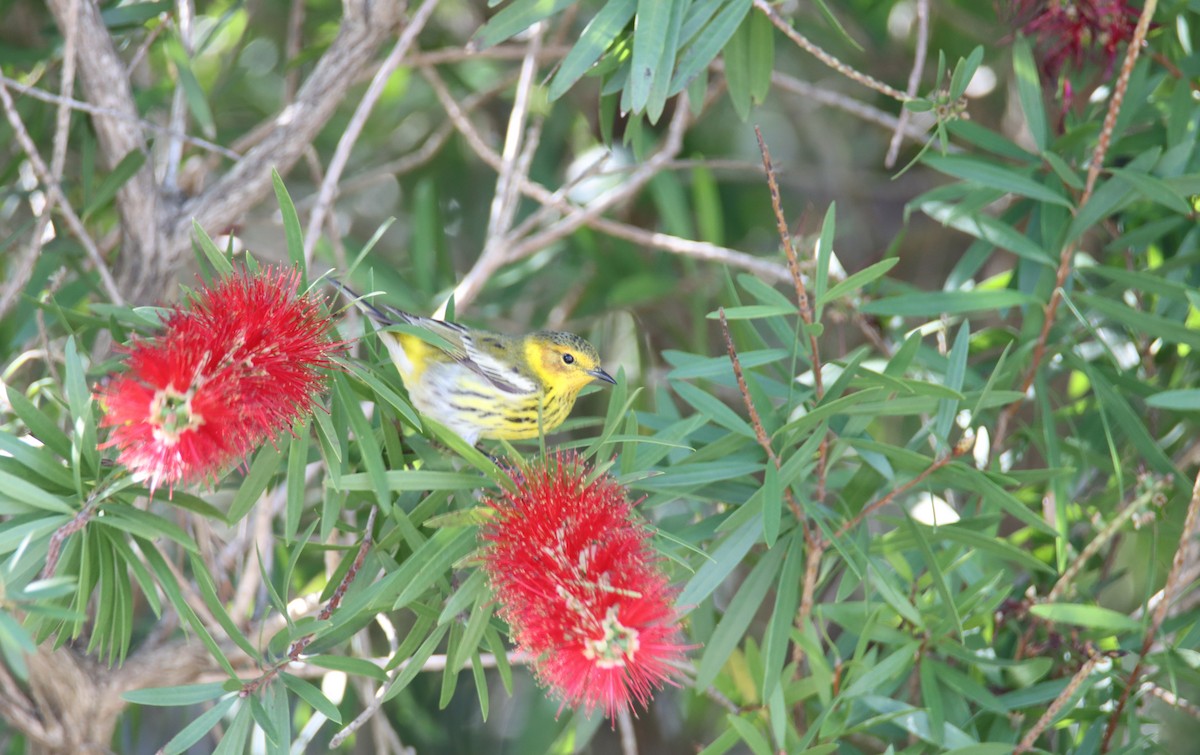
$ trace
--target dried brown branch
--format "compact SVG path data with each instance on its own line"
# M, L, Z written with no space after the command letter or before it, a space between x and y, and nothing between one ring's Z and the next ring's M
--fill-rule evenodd
M1117 704L1110 715L1101 744L1101 752L1106 752L1110 749L1115 731L1132 692L1139 682L1148 656L1154 645L1154 641L1166 618L1169 606L1186 583L1182 579L1189 552L1194 546L1194 540L1200 532L1200 472L1197 472L1178 547L1174 555L1172 566L1165 583L1161 600L1156 607L1146 630L1139 656L1134 668L1130 673ZM1152 5L1155 0L1149 0L1147 6Z
M59 183L54 178L50 169L41 157L20 116L16 109L15 104L5 84L0 80L0 103L3 107L7 118L38 179L45 185L47 192L64 216L73 233L80 242L95 266L102 285L113 302L123 304L124 300L105 262L83 223L64 194Z
M917 95L921 77L927 55L929 32L929 0L917 0L916 7L917 37L913 66L909 77L906 93L910 100ZM885 168L890 169L895 165L906 127L911 116L911 111L902 107L884 162Z
M774 450L748 388L740 361L730 331L723 306L718 311L720 324L735 377L757 440L771 462L778 471L782 469L781 460ZM788 486L783 489L784 497L798 522L806 524L806 516Z
M866 518L879 509L891 503L898 497L918 486L933 474L967 450L965 446L960 445L954 448L951 453L937 458L927 467L907 482L893 489L880 498L866 505L851 519L845 523L835 532L834 537L839 538L862 523ZM822 544L827 547L830 543L829 539L821 538Z
M391 35L404 10L400 3L346 3L344 17L336 37L298 91L295 100L264 126L261 137L234 166L201 193L183 203L166 221L165 248L173 255L189 250L192 219L207 229L223 229L272 191L271 168L284 173L303 156L305 150L336 110L347 90L346 83L355 79L359 72L371 64L377 49Z
M1063 573L1045 598L1045 602L1054 603L1066 592L1090 559L1099 553L1102 548L1106 547L1131 518L1150 504L1162 494L1166 481L1160 478L1156 480L1142 492L1127 503L1117 515L1099 532L1093 537Z
M20 82L0 74L0 81L14 91L37 100L66 107L70 109L91 115L125 119L127 115L118 111L95 106L89 103L60 94L55 94ZM236 161L242 156L239 152L205 139L182 132L173 131L168 127L140 118L130 120L143 130L176 139L195 147Z
M1080 687L1092 673L1098 663L1103 660L1108 660L1106 655L1094 655L1086 660L1067 685L1030 729L1022 739L1018 746L1014 749L1014 753L1022 753L1033 749L1038 738L1056 719L1064 707L1073 697Z
M337 193L337 185L354 146L364 127L369 116L392 74L402 62L432 14L439 0L425 0L408 21L403 32L390 52L378 69L341 136L321 185L317 200L310 217L304 241L304 259L311 263L317 240L326 215L331 209Z
M99 5L87 1L74 6L74 0L49 0L48 5L60 29L65 31L71 24L77 24L79 68L86 98L100 109L121 113L120 117L93 115L93 123L104 162L110 169L132 152L147 154L147 146L138 122L139 118L129 79L100 13ZM152 162L148 160L118 191L116 201L124 238L117 264L117 278L124 296L136 301L158 293L149 291L144 286L146 272L157 270L162 263L160 227L160 203Z
M1089 162L1089 171L1084 191L1076 206L1076 212L1084 207L1092 197L1096 181L1104 163L1133 69L1145 40L1158 0L1146 0L1128 48L1113 92L1102 128ZM1054 289L1044 309L1042 326L1034 346L1030 365L1021 383L1021 392L1027 394L1034 382L1046 354L1050 333L1055 323L1057 311L1062 299L1063 288L1072 270L1072 264L1078 244L1078 238L1066 244L1061 251ZM1020 407L1020 403L1012 403L999 415L993 449L997 453L1005 447L1009 425Z
M46 200L37 217L31 241L9 272L8 278L0 292L0 319L11 309L30 280L37 261L40 256L50 223L53 209L56 203L56 196L52 194ZM51 160L49 171L52 180L61 186L67 151L71 111L64 103L60 103L57 112ZM60 98L68 98L73 90L75 79L78 26L73 13L64 32L63 68L60 85ZM76 6L80 0L72 0Z
M480 256L470 271L464 275L454 293L456 303L461 309L474 300L487 280L501 267L524 258L568 235L584 225L590 225L611 207L631 198L679 152L688 121L688 109L685 102L680 102L668 127L666 135L659 149L630 174L624 183L583 207L571 206L565 216L542 230L506 247L492 246L489 254ZM504 162L490 147L466 117L435 69L427 66L421 69L451 120L473 150L498 171ZM548 201L553 194L543 188ZM526 180L522 188L533 185Z
M764 15L797 46L811 54L823 63L843 75L867 87L901 102L905 102L911 99L908 95L868 75L858 71L822 49L799 32L785 19L781 17L772 5L766 0L753 0L753 7Z

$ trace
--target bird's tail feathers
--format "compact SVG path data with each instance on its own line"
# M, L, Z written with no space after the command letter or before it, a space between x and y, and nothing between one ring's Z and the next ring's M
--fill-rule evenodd
M382 325L391 325L411 322L412 316L405 312L386 305L379 308L366 299L380 292L373 292L366 294L360 294L331 275L328 280L347 300Z

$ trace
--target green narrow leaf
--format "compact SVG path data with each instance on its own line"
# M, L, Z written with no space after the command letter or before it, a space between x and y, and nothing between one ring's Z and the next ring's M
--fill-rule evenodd
M1058 263L1042 246L1004 221L976 211L965 211L956 206L941 202L922 202L919 209L933 219L959 231L1032 261L1047 265L1052 265Z
M774 608L764 636L762 656L763 674L760 692L762 699L770 699L776 687L781 686L781 678L786 664L788 644L799 601L799 592L805 563L803 538L794 531L787 546L787 552L776 591Z
M401 692L422 670L424 664L434 652L449 629L451 625L447 624L433 629L431 633L420 646L408 657L404 658L406 665L393 679L383 696L381 702L385 702Z
M277 170L272 167L272 178L275 195L281 211L283 228L284 228L286 246L290 260L303 273L302 287L307 287L307 278L301 226L296 209L283 181Z
M306 487L305 478L310 437L309 424L305 419L295 431L289 444L287 470L287 483L284 538L286 542L293 542L300 525L300 520L305 500Z
M549 87L548 96L551 101L556 100L568 91L596 62L609 49L631 20L637 7L637 0L609 0L584 29L577 41L562 61Z
M192 224L196 239L205 258L221 277L233 273L233 265L229 256L217 248L215 244L204 229L193 219Z
M784 557L788 549L783 547L776 547L771 549L762 557L739 587L712 635L707 642L698 666L696 684L699 689L706 689L712 684L731 653L739 645L768 590L775 582Z
M629 86L632 112L645 111L651 123L656 123L663 111L671 78L683 13L690 0L638 0L637 15L633 44Z
M1039 72L1028 41L1023 35L1018 34L1013 43L1013 65L1018 91L1019 100L1026 118L1026 123L1036 146L1039 152L1046 152L1047 146L1048 129Z
M952 102L962 97L982 61L984 53L984 48L980 45L975 47L965 60L961 59L952 74L949 90L949 97Z
M325 655L315 655L305 658L306 662L319 667L370 678L381 682L387 680L387 675L377 664L365 659L345 656Z
M438 185L433 177L424 177L418 181L413 191L413 197L411 221L411 234L412 242L410 252L414 288L421 291L432 291L437 289L437 262L444 249L444 222L441 214Z
M82 461L86 470L96 470L99 465L99 454L94 416L92 409L92 394L88 387L84 367L78 352L74 336L67 338L64 351L66 369L65 386L69 406L74 422L74 431L72 435L72 459L78 459ZM76 490L82 492L78 476L83 470L77 464L73 470L76 475Z
M676 602L685 613L690 612L701 601L708 597L741 562L742 559L758 539L762 524L751 518L726 538L710 555L710 560L706 561L688 582L678 596Z
M774 546L780 531L783 506L783 488L780 481L780 474L774 463L767 461L764 470L763 495L763 508L762 512L764 540L768 548Z
M860 307L861 313L885 316L924 316L957 315L973 312L1018 307L1037 303L1037 299L1031 295L1012 290L972 290L968 291L949 291L906 294L868 302Z
M1063 603L1049 603L1032 606L1030 610L1034 615L1052 622L1064 623L1107 632L1140 632L1143 624L1124 613L1098 606Z
M61 497L48 492L33 483L15 476L0 468L0 501L8 501L30 509L37 509L69 515L73 515L77 509Z
M948 364L944 385L949 390L961 391L965 377L970 341L969 321L964 321L956 337L948 357ZM938 410L934 421L933 434L941 449L945 452L950 446L949 437L960 403L955 397L939 400Z
M679 61L669 91L672 96L684 89L705 70L717 55L721 53L738 29L752 6L752 0L730 0L703 29L689 45Z
M749 74L750 96L754 104L761 104L768 96L771 84L771 76L774 71L775 56L774 39L774 27L770 20L763 13L754 13L749 16Z
M825 297L828 286L830 261L833 253L833 241L835 233L836 215L836 202L831 202L824 217L818 243L816 277L814 287L814 296L816 301L821 302ZM821 310L819 305L816 314L816 319L820 320Z
M712 421L732 431L749 438L754 438L754 431L744 419L719 400L695 386L685 382L673 382L672 387L677 394L698 411L709 417Z
M1126 168L1112 167L1107 170L1116 176L1118 180L1123 181L1131 185L1135 191L1150 200L1160 204L1173 211L1185 216L1192 215L1192 209L1186 198L1169 183L1151 174Z
M174 64L179 83L183 88L189 110L207 139L213 139L216 135L215 121L204 91L194 73L188 55L179 39L173 35L163 44L163 49Z
M914 662L919 643L911 642L900 646L894 651L874 664L866 667L864 673L856 677L842 693L846 699L855 699L885 686L889 681L909 671Z
M741 23L729 38L722 52L728 94L738 116L744 122L748 119L751 106L752 79L751 58L751 27L754 13L743 17Z
M918 661L918 672L922 706L929 716L931 733L934 744L940 747L944 742L945 709L933 665L928 655L922 654Z
M286 687L312 707L334 723L342 723L341 714L337 706L333 703L317 688L306 681L285 672L281 672L280 676Z
M239 522L259 500L276 473L283 459L283 452L273 444L267 444L262 447L236 491L227 515L227 522L232 525Z
M193 578L196 583L202 599L209 610L230 639L251 658L256 658L258 653L252 644L229 615L217 593L216 588L205 564L198 558L193 556L190 560L194 574Z
M238 700L237 694L230 693L211 708L197 717L163 746L162 752L166 755L178 755L186 751L212 729Z
M94 212L107 204L117 193L141 168L145 163L147 155L139 149L134 149L124 156L120 161L95 189L81 213L81 218L86 222Z
M159 540L164 537L178 543L190 553L198 553L198 547L186 532L178 525L153 513L134 508L118 502L111 502L100 507L104 516L95 517L92 521L98 524L145 538L152 541Z
M1157 408L1180 411L1200 411L1200 389L1180 389L1164 391L1150 396L1146 399L1147 405ZM1 490L4 485L0 485Z
M9 405L30 431L33 437L40 441L48 449L62 458L71 458L71 439L59 429L58 425L40 410L17 388L10 382L5 388Z
M486 25L481 28L476 37L481 49L486 49L525 31L536 23L552 16L571 4L573 0L515 0L490 19Z
M172 687L147 688L123 692L121 698L131 703L151 706L172 707L192 705L216 699L225 694L223 681L202 684L184 685Z
M827 304L838 299L847 294L860 291L875 280L885 275L900 261L899 257L893 257L879 261L847 277L842 281L837 283L826 291L823 297L817 297L816 304L819 311Z
M960 155L942 155L931 153L924 156L924 162L939 172L997 190L1014 193L1019 195L1069 208L1073 205L1070 200L1056 191L1010 167L994 163L984 161L977 157Z
M430 538L405 562L397 573L405 575L403 579L397 578L403 587L393 604L392 610L399 610L415 600L439 579L446 575L454 564L473 551L475 544L475 531L471 528L454 529L444 528L439 530Z
M249 734L253 722L251 705L245 704L240 706L232 721L220 739L217 746L213 751L213 755L241 755L246 752L246 740Z

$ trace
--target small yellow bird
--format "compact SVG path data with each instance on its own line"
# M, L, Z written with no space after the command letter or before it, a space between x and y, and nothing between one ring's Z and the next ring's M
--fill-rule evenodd
M510 336L471 328L455 323L420 316L386 306L387 313L363 301L343 285L334 281L341 291L383 326L406 325L422 330L428 339L412 333L380 329L379 334L417 410L447 427L473 446L480 438L515 440L531 438L552 431L564 422L581 390L596 379L615 384L615 379L601 368L597 350L582 337L566 332L540 331L520 336Z

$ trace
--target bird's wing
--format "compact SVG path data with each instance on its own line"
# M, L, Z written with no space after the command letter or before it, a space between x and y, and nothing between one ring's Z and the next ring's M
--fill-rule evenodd
M536 392L538 385L532 378L513 365L506 364L475 344L473 332L461 324L419 316L386 305L378 306L371 304L351 289L332 277L331 282L344 295L383 326L407 325L412 327L414 336L419 338L423 334L432 334L434 338L424 339L452 359L480 375L501 391L516 394L528 394ZM505 339L501 336L476 331L480 338L494 348Z
M534 379L523 371L520 366L512 361L506 362L499 359L475 341L475 334L467 334L463 342L467 352L467 359L462 362L475 371L497 388L508 393L520 395L534 394L538 389L538 385ZM504 339L504 337L490 334L478 334L482 342L491 339Z

